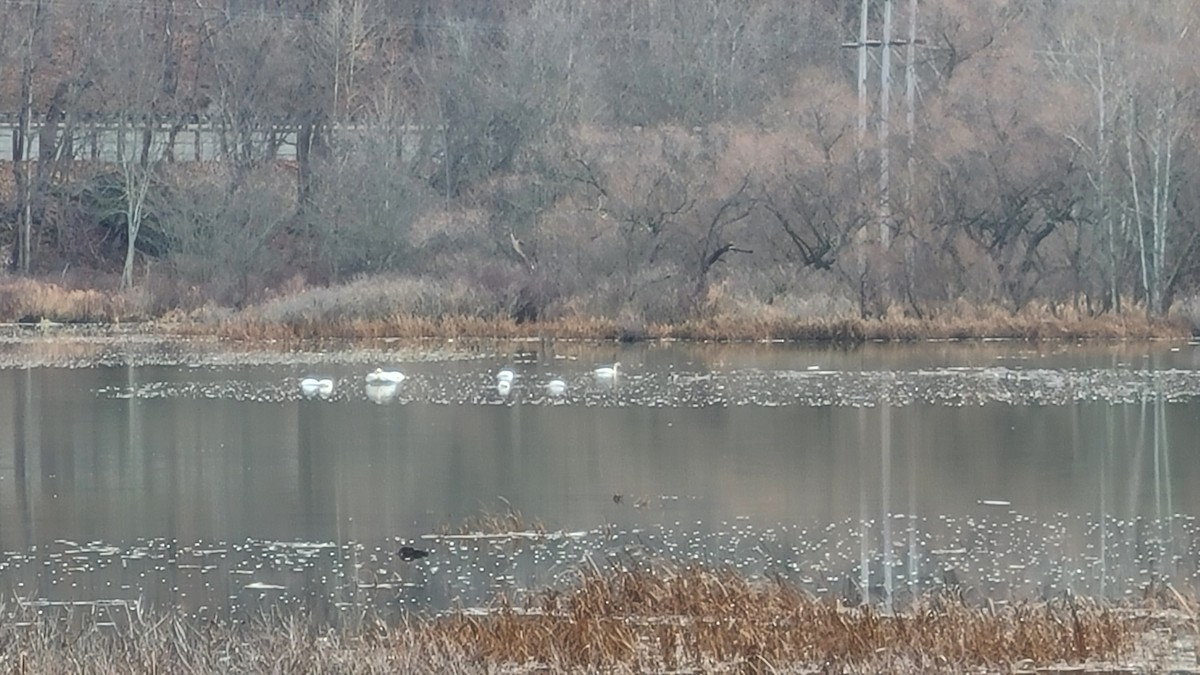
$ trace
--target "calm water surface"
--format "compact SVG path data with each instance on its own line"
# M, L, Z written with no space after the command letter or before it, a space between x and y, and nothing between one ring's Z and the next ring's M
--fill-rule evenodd
M1115 597L1136 595L1154 579L1193 586L1200 552L1195 519L1200 503L1200 345L1042 346L1003 343L860 347L645 345L628 348L541 344L388 346L283 353L147 344L36 344L0 343L0 594L43 605L143 602L224 615L266 605L296 606L328 614L355 607L432 609L485 603L497 594L560 583L583 565L633 564L660 559L734 565L749 575L780 575L818 592L895 604L927 589L951 585L979 598L1043 597L1068 590ZM432 537L475 530L481 513L505 514L512 508L518 530L549 532L547 537ZM364 376L378 366L402 370L408 378L394 390L365 387ZM330 397L304 398L299 381L310 374L337 381ZM404 563L393 552L403 542L432 551L429 559ZM615 381L596 380L591 369L618 359L622 365ZM494 373L507 364L518 374L510 391L498 390ZM554 377L568 385L560 398L545 389Z

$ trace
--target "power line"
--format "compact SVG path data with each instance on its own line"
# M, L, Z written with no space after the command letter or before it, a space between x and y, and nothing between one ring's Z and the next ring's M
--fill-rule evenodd
M260 8L231 11L224 7L208 7L195 0L193 5L177 5L169 10L171 14L182 17L221 18L244 20L272 20L313 22L324 18L325 14L319 11L275 9ZM167 5L161 0L42 0L42 6L53 11L69 11L73 8L90 8L104 10L142 11L147 10L167 10ZM435 20L424 19L420 20L395 20L388 22L398 27L428 29L464 29L479 32L493 32L504 29L505 22L465 19ZM39 0L8 0L5 4L10 7L22 7L31 8L37 6Z

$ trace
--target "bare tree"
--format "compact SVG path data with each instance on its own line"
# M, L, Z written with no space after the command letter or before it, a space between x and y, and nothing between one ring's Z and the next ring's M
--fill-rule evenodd
M522 153L539 143L546 133L572 115L572 57L570 49L556 55L550 45L557 43L553 27L579 32L582 24L566 11L568 7L545 0L531 7L542 14L514 14L507 19L506 33L510 38L497 46L482 38L495 30L469 21L449 21L442 29L440 42L432 51L420 76L427 82L434 108L428 111L428 122L442 131L438 164L430 172L431 184L449 200L495 176L520 170Z
M19 217L17 244L15 252L17 269L25 273L29 273L32 256L34 183L31 173L31 124L34 113L34 89L37 66L42 60L48 10L43 0L37 0L26 5L19 25L22 34L20 89L18 124L13 145L13 170L18 193Z
M808 143L798 143L769 182L764 197L764 205L799 257L802 266L830 270L844 249L867 222L870 211L856 162L851 164L854 140L850 135L850 120L838 107L839 100L834 97L821 100L813 100L804 112L802 133Z
M1200 15L1192 3L1168 2L1149 7L1141 3L1113 0L1102 14L1089 8L1068 6L1046 18L1054 27L1047 59L1052 73L1069 83L1076 83L1089 93L1091 115L1081 121L1067 115L1063 131L1087 161L1090 215L1099 226L1088 242L1081 230L1075 249L1080 268L1084 267L1088 245L1099 252L1106 289L1106 306L1120 307L1123 281L1133 282L1141 288L1147 313L1164 313L1196 240L1193 230L1178 222L1179 184L1191 167L1186 160L1192 145L1186 111L1194 104L1197 82L1195 74L1178 57ZM1136 274L1121 270L1135 264Z
M1110 61L1112 41L1106 36L1093 36L1090 41L1063 38L1057 53L1051 52L1051 64L1056 72L1069 81L1079 82L1090 95L1089 119L1083 122L1072 116L1067 119L1064 133L1079 151L1090 194L1081 222L1091 225L1094 229L1082 226L1076 228L1072 255L1076 277L1076 292L1085 291L1089 269L1096 261L1103 293L1103 308L1114 308L1120 312L1121 297L1118 272L1119 248L1124 237L1118 230L1119 221L1112 175L1115 140L1114 119L1120 107L1117 99L1122 84L1117 81ZM1090 250L1100 253L1093 262Z
M854 136L854 110L852 94L844 82L812 68L799 77L809 93L783 121L787 139L776 161L767 162L761 202L774 232L772 240L779 249L788 253L789 266L832 272L852 282L859 298L860 313L868 313L869 298L877 294L871 278L876 261L865 247L866 237L864 227L875 211L869 186L872 182L861 171L860 152L867 150Z
M736 226L747 221L757 204L755 176L745 172L734 178L717 171L712 151L724 143L670 127L612 135L577 137L563 171L583 202L596 204L606 226L593 237L604 244L605 256L597 262L609 281L621 289L621 303L652 295L662 301L658 310L684 314L703 302L713 270L732 253L751 253L746 234Z
M231 180L236 182L276 158L287 132L286 122L291 118L304 118L306 110L322 89L305 89L302 53L295 47L296 35L293 23L246 13L208 29L207 37L212 63L211 77L213 96L211 108L215 118L222 159L236 168Z
M1130 100L1126 120L1126 152L1130 198L1147 313L1154 315L1164 313L1169 306L1169 298L1184 262L1195 248L1197 239L1195 230L1176 232L1174 220L1179 217L1176 208L1179 175L1178 155L1186 123L1182 111L1193 107L1181 92L1168 89L1149 96L1146 106ZM1167 257L1169 243L1180 244L1172 260Z
M380 17L373 11L371 0L329 0L310 27L308 45L312 52L312 62L319 76L327 82L325 89L330 98L327 108L334 124L357 119L360 112L360 101L365 100L365 92L356 87L356 79L365 59L369 57L374 36L382 25Z
M676 0L619 0L588 6L590 30L580 50L590 84L585 105L597 118L621 124L654 125L674 123L692 126L753 115L790 86L796 64L832 59L828 43L822 44L821 36L832 33L829 17L815 7L803 12L788 3L714 0L683 2Z
M150 194L154 212L168 243L167 258L175 278L192 285L200 285L221 301L239 303L254 297L261 288L294 272L281 270L282 264L269 247L272 238L282 231L294 209L294 194L287 176L281 172L256 171L230 189L230 176L236 169L218 166L200 176L183 173L164 172L163 182L169 189Z
M322 173L311 216L313 232L320 243L322 258L336 278L362 273L409 271L414 264L410 235L413 222L423 215L432 198L418 171L422 157L416 150L425 145L419 133L413 129L411 111L395 93L385 88L377 93L360 116L364 129L356 134L344 129L316 169Z
M1191 112L1196 105L1197 82L1193 71L1177 60L1185 49L1188 36L1200 18L1191 3L1170 3L1156 11L1141 13L1146 30L1144 48L1131 56L1132 79L1138 84L1131 89L1125 112L1125 148L1129 185L1129 200L1148 314L1163 314L1169 308L1171 296L1180 272L1198 243L1195 227L1178 227L1177 197L1183 177L1180 158L1189 148L1187 136L1192 127Z
M120 176L125 233L125 252L121 281L123 287L131 287L139 234L147 214L148 196L158 177L159 166L166 154L169 138L160 128L158 112L161 108L167 70L164 66L162 42L156 39L155 14L152 8L129 9L115 22L100 48L107 65L107 76L101 81L100 88L104 95L122 103L116 112L116 168Z
M752 185L751 178L748 173L736 188L727 194L719 196L709 210L711 215L703 215L699 223L702 236L697 238L696 255L694 302L702 302L707 292L711 270L731 253L752 254L753 250L739 246L729 233L733 226L749 217L756 207L757 200L752 196Z

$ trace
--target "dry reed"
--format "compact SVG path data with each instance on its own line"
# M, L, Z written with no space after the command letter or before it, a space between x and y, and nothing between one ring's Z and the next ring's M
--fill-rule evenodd
M1093 316L1065 306L1031 303L1018 313L997 306L975 306L958 301L917 318L894 306L879 317L863 318L827 302L822 312L798 314L767 305L714 300L692 318L665 324L629 316L621 318L575 314L533 322L518 322L503 310L459 287L443 289L427 281L366 279L333 289L310 289L223 317L220 321L186 325L186 330L240 339L263 339L464 337L640 340L663 339L746 341L778 340L844 342L988 338L1035 340L1060 339L1120 339L1181 338L1191 334L1191 322L1184 317L1154 318L1136 309Z
M11 277L0 282L0 321L38 323L52 322L69 323L114 323L143 320L146 316L143 308L145 297L139 291L111 292L93 289L73 289L59 284L18 277Z
M732 571L662 566L637 570L587 571L565 588L534 593L518 608L502 597L487 611L458 611L447 615L384 621L364 609L334 628L298 614L268 613L246 622L213 621L131 608L44 614L32 607L0 608L0 672L172 672L341 672L345 673L574 671L585 672L1009 672L1020 667L1058 668L1068 664L1143 664L1160 655L1145 653L1145 636L1165 626L1164 612L1133 612L1085 601L969 606L950 596L933 596L896 615L812 597L783 582L753 582Z
M334 672L351 674L400 673L484 673L484 668L472 664L460 646L416 633L408 624L391 625L369 618L344 628L321 627L297 614L287 615L267 614L243 623L195 619L172 612L143 611L139 609L44 614L26 606L12 610L3 610L4 621L0 623L0 672L19 674L72 672L97 674L168 673L183 675L207 673L305 673Z
M897 615L885 615L870 607L846 608L835 601L819 600L782 583L754 583L732 572L688 568L585 574L570 591L541 593L521 612L503 603L487 615L462 613L422 625L423 634L476 648L477 658L486 663L535 665L557 669L628 668L637 671L707 670L730 667L761 672L810 668L857 672L925 672L1004 668L1021 660L1039 664L1115 661L1127 655L1133 646L1138 622L1092 602L1073 602L976 608L945 598L933 598Z
M1125 340L1187 337L1192 330L1179 320L1147 318L1144 314L1057 317L1030 311L1013 315L999 310L966 316L950 312L921 319L897 315L874 318L843 317L811 318L721 316L687 320L672 324L651 323L633 328L604 317L576 317L521 324L508 317L448 316L429 317L401 315L377 319L357 319L340 322L314 318L279 322L262 320L247 314L234 315L214 324L190 324L179 327L179 332L194 335L210 335L243 340L294 340L336 338L356 339L441 337L627 340L666 339L720 341L815 341L824 342L907 341L937 339L1098 340Z
M703 316L670 323L578 315L522 323L467 288L456 286L446 289L427 281L366 279L336 288L302 290L235 312L207 306L189 312L168 308L157 315L149 309L157 302L147 290L115 291L70 288L54 283L13 277L0 282L0 322L121 323L158 319L146 329L187 336L213 336L250 341L293 341L330 338L362 339L439 337L583 339L612 340L673 339L724 341L766 341L775 340L845 342L989 338L1033 340L1184 338L1194 332L1193 304L1183 303L1172 317L1154 318L1137 309L1093 316L1062 307L1034 303L1019 312L955 303L917 319L895 308L876 318L864 318L831 309L828 315L792 315L769 307L724 303L703 312Z
M435 528L435 534L440 536L457 535L499 535L515 533L530 533L543 535L547 532L543 522L539 520L527 521L519 510L506 499L499 497L500 502L505 506L502 512L495 512L484 508L477 514L468 517L456 525L443 523Z

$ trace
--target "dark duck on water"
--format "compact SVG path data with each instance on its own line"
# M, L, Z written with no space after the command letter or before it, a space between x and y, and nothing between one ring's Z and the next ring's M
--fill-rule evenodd
M404 545L396 552L402 561L411 561L428 557L430 554L428 551L419 549L408 545Z

